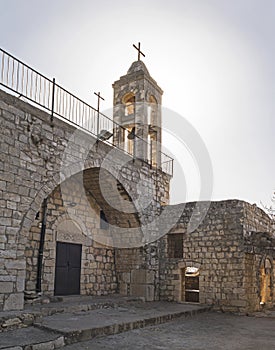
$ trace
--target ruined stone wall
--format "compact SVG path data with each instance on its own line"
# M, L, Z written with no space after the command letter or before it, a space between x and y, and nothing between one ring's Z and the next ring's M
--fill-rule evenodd
M266 213L261 209L254 204L254 205L245 202L243 203L244 209L244 216L243 221L244 235L245 235L250 232L254 231L255 232L269 232L272 236L272 232L274 234L273 230L272 221Z
M200 272L199 279L200 292L199 297L200 303L212 304L215 308L227 311L244 311L257 309L259 304L259 276L256 272L261 254L249 256L245 247L244 236L247 228L256 227L260 229L268 229L270 225L268 217L260 209L256 209L251 205L242 201L230 200L218 202L212 202L205 218L198 228L191 232L186 231L195 203L187 203L181 218L170 234L178 232L183 234L183 254L182 259L165 258L161 267L161 298L168 300L185 300L184 288L184 271L187 266L198 267ZM167 257L167 235L163 240L163 255Z

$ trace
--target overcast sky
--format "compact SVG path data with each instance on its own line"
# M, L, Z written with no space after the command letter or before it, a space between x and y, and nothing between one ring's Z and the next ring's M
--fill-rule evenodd
M50 78L55 77L58 83L96 107L95 91L100 91L106 101L102 108L112 108L112 83L126 73L131 64L138 57L131 44L141 42L145 55L144 61L151 75L164 90L163 106L181 116L184 123L189 122L197 133L208 151L212 163L214 179L212 200L235 198L259 204L261 200L268 204L275 185L275 166L274 162L275 134L275 0L171 0L167 1L83 0L74 1L68 0L0 0L0 39L1 47ZM185 150L180 148L175 131L178 127L175 123L176 119L171 112L171 121L174 129L169 135L169 129L164 136L165 147L177 158L176 171L171 189L171 203L198 199L201 185L198 160L189 144L185 144ZM187 195L184 189L184 181L187 185Z

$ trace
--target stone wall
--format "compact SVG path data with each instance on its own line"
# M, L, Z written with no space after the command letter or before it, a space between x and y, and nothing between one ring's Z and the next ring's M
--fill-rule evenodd
M117 284L115 267L114 262L114 248L95 242L94 237L104 233L105 230L100 229L100 217L99 213L100 209L91 195L87 196L88 202L84 201L80 196L81 192L78 181L73 178L69 180L70 183L67 189L71 188L70 193L61 192L59 185L49 197L47 207L47 224L43 257L42 282L42 295L54 295L54 290L56 255L56 243L60 242L82 244L80 293L87 295L103 295L113 293L117 291ZM30 228L30 233L25 252L26 258L26 291L35 291L37 278L37 261L41 230L40 226L41 218L41 213ZM70 208L65 206L63 200L62 193L68 200L70 195L74 206Z
M124 249L116 250L116 270L118 279L119 293L123 295L142 296L146 302L147 301L159 300L159 263L162 258L159 253L159 240L137 249Z
M44 199L51 195L55 188L74 175L89 169L106 167L114 176L118 183L122 185L123 189L133 201L137 213L129 214L132 218L137 214L139 222L146 222L149 213L143 214L143 201L146 209L151 202L153 214L158 203L169 203L169 176L159 171L157 177L154 170L147 164L143 162L133 162L131 158L107 144L102 142L96 143L93 137L84 133L61 120L55 118L51 124L50 115L15 97L0 90L0 143L1 150L0 173L0 209L1 213L0 240L0 310L19 309L23 307L26 270L26 261L25 252L30 236L30 228L34 225L36 214L40 209ZM135 239L130 230L128 240ZM38 236L38 232L32 232L31 234ZM128 221L123 219L126 224L130 225ZM118 232L121 227L118 223Z
M161 298L167 300L174 300L185 301L184 284L186 267L197 267L199 271L199 303L212 304L215 308L225 311L250 311L260 309L259 278L260 261L267 253L267 249L263 248L256 253L248 254L248 246L245 236L249 229L270 230L270 219L262 210L242 201L230 200L218 202L212 202L208 212L202 223L193 232L188 232L187 228L196 203L187 203L178 224L168 234L183 233L183 254L182 259L165 258L161 265ZM167 235L163 240L163 255L167 257L168 249ZM269 237L273 236L269 230Z
M31 290L35 288L38 247L40 236L39 222L41 218L37 215L44 199L48 197L48 209L42 280L43 293L54 294L55 249L57 241L82 244L81 294L101 294L112 293L117 290L126 295L142 296L147 300L184 300L184 272L187 267L199 268L200 302L210 304L224 311L244 311L258 309L262 293L269 293L267 303L274 302L274 242L271 234L272 226L269 218L262 210L245 202L236 200L212 202L204 219L196 229L189 231L190 217L195 222L200 220L199 211L206 213L209 204L202 205L193 216L196 203L189 203L176 206L165 206L161 212L160 204L169 204L169 176L160 171L156 172L147 163L140 161L133 162L127 155L102 142L96 143L94 138L55 118L52 125L48 114L0 90L1 151L0 172L0 310L21 309L24 302L24 289ZM177 223L169 234L179 233L183 236L182 258L168 257L172 250L168 246L167 232L169 225ZM99 229L99 209L104 209L111 228L105 231ZM99 172L103 167L106 171L101 177ZM147 226L146 230L139 229Z
M273 231L273 222L265 212L254 204L255 205L252 205L246 202L243 202L243 216L244 214L243 222L243 226L244 232L243 230L244 237L248 233L253 231L258 232L268 232L272 233Z

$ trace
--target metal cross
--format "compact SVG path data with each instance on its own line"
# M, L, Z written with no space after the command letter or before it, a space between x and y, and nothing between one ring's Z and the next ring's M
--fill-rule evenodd
M140 60L140 56L141 54L144 58L145 56L140 49L140 41L138 44L138 48L137 46L133 44L133 46L138 52L138 62Z
M101 95L100 97L100 92L96 93L95 91L94 93L98 98L97 112L99 112L100 100L100 99L105 100Z

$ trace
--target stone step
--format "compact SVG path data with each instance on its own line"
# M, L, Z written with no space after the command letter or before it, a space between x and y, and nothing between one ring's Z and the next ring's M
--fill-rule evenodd
M23 327L32 326L36 322L37 322L43 317L53 315L57 313L63 313L83 311L87 311L96 309L111 308L130 302L139 300L139 298L129 297L123 297L119 295L113 295L109 296L74 296L60 297L56 298L56 302L51 302L47 304L42 304L26 305L25 309L21 311L16 311L0 312L0 332L4 330L5 331Z
M3 350L51 350L60 348L65 345L64 336L55 332L51 331L43 330L33 327L29 327L27 328L23 328L7 332L0 333L0 349Z
M164 323L183 316L187 317L202 312L210 310L209 306L173 303L165 302L148 302L144 303L135 303L111 309L92 310L85 312L80 312L61 314L56 314L52 316L43 318L42 322L35 325L40 328L49 331L54 331L64 336L65 344L70 344L88 340L98 336L112 335L134 329Z
M164 323L179 317L189 317L201 312L210 310L211 307L197 304L183 304L171 302L151 302L129 301L112 307L90 310L81 310L81 308L70 312L56 313L50 316L45 316L41 318L40 322L26 328L21 328L0 333L0 350L52 350L60 348L66 345L91 339L97 336L105 336L119 333L138 328Z

